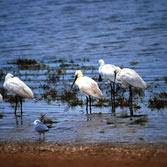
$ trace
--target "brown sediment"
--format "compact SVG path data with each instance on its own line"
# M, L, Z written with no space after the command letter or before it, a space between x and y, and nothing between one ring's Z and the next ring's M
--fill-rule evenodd
M78 166L82 167L87 166L85 167L94 166L98 167L123 166L141 166L167 166L167 144L120 144L104 143L98 144L100 143L88 144L64 144L42 143L33 143L21 142L17 143L11 142L0 142L0 166L18 166L16 167L22 166L26 167L27 166L57 166L62 167L66 166L71 167Z

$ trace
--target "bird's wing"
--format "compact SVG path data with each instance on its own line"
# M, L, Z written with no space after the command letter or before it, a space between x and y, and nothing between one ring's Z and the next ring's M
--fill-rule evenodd
M114 81L114 72L116 68L116 66L109 64L104 65L101 69L101 74L103 77L112 81Z
M83 77L82 80L83 78L83 82L81 83L84 83L80 85L80 88L81 92L85 94L86 95L90 95L95 97L99 99L101 99L103 95L100 89L99 88L97 83L92 79L88 77Z
M132 86L144 89L145 87L146 89L146 85L145 83L138 73L137 73L133 70L129 69L125 69L127 70L121 71L121 75L120 77L122 81Z
M35 130L40 133L44 133L44 132L48 131L48 127L44 124L43 123L39 123L35 126Z
M17 77L13 77L15 78L12 78L8 81L6 82L5 87L7 90L14 94L16 94L24 98L32 98L33 93L32 92L30 88L22 81L18 78Z

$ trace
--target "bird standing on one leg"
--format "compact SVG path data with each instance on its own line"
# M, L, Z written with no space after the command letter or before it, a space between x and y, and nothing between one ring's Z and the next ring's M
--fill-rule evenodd
M4 81L3 87L8 90L11 94L15 95L16 100L15 113L16 114L18 101L18 97L20 102L21 108L21 115L22 113L22 99L28 98L29 99L33 98L34 96L32 90L22 81L17 77L13 77L15 76L13 75L9 73L8 73L5 78L5 83Z
M99 81L102 81L102 77L105 79L109 80L111 83L111 98L113 101L114 103L115 101L115 84L116 80L115 76L116 78L115 70L118 69L118 70L121 68L111 64L105 64L103 59L101 59L98 61L99 67Z
M76 84L80 90L86 97L87 101L86 106L86 110L88 114L88 106L89 104L90 114L91 112L91 96L98 98L96 99L101 99L103 95L101 91L98 86L98 85L92 78L84 76L84 78L82 73L79 69L79 71L76 71L75 74L75 79L71 87L73 87L74 84Z
M120 70L122 69L117 69L115 70L116 76L116 80L121 82L120 83L126 88L129 87L129 102L131 110L131 115L133 115L132 104L133 98L133 94L132 87L134 87L142 89L146 89L147 87L146 83L145 82L138 73L133 70L128 68L123 68L125 69Z

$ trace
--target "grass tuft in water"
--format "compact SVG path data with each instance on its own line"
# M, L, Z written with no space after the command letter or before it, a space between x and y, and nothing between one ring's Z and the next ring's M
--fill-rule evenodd
M0 113L0 118L1 120L4 116L4 115Z
M153 96L149 98L149 103L148 107L151 108L156 109L160 110L158 109L162 109L166 107L167 107L167 93L165 92L160 92L159 94L157 93L153 95Z
M40 116L40 121L46 124L51 124L55 122L50 118L48 118L45 116L47 115L42 113Z
M163 77L163 78L166 84L167 82L167 76Z
M134 61L130 62L130 65L137 65L139 63L137 61Z

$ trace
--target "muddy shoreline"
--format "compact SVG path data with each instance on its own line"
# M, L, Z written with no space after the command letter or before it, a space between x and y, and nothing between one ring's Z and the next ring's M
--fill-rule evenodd
M167 166L167 144L136 144L104 143L82 144L75 144L53 143L46 143L36 142L32 143L26 142L0 142L0 166L59 166L94 166L92 165L101 166L160 166Z

